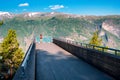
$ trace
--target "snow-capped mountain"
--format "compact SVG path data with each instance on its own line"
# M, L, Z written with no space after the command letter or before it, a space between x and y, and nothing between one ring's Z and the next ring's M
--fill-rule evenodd
M25 13L17 14L6 12L1 12L0 10L0 19L12 18L17 16L26 17L37 17L41 15L43 13L39 12L31 12Z
M10 13L8 12L0 12L0 15L9 15L10 17Z
M24 13L24 17L36 17L41 15L43 13L39 12L30 12L28 13Z
M0 19L7 18L12 18L14 15L8 12L1 12L0 10Z
M0 19L4 19L16 17L16 16L21 17L29 18L36 17L42 17L40 16L44 17L43 16L51 17L59 15L61 15L65 17L68 17L66 16L71 17L80 17L80 16L69 14L67 14L59 12L45 12L47 13L41 12L29 12L17 14L6 12L1 12L0 10Z

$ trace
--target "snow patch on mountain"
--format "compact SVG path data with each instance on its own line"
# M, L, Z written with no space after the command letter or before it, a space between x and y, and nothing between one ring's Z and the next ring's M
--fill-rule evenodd
M8 12L4 12L0 11L0 17L1 19L6 18L12 18L14 16Z
M25 17L35 17L41 14L40 12L29 12L31 13L27 13L26 12Z
M56 12L51 12L51 14L54 14Z
M8 12L1 12L0 10L0 15L9 15L10 17L10 13Z

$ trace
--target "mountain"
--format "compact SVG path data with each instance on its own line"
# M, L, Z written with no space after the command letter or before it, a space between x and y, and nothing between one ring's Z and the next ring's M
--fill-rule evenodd
M95 16L79 15L70 14L55 12L50 12L46 13L40 12L31 12L19 14L15 14L9 13L6 12L6 13L0 15L0 19L4 14L7 15L6 18L3 18L4 24L1 28L0 31L0 36L3 37L6 35L7 31L7 30L11 28L16 30L18 35L19 41L20 41L22 45L24 41L26 41L25 39L29 37L29 36L34 34L35 36L39 36L40 32L41 33L46 36L50 36L57 37L65 38L70 40L77 41L84 43L89 43L89 42L92 37L93 33L97 30L99 30L99 35L103 40L103 45L108 47L120 49L120 15L99 16Z
M1 12L0 10L0 19L2 19L13 18L13 14L12 14L8 12Z

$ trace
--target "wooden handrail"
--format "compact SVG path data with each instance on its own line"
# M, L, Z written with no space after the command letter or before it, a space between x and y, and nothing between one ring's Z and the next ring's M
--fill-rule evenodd
M104 47L102 46L98 46L89 44L77 42L69 40L57 38L53 38L55 39L67 42L68 43L78 45L83 47L97 50L96 48L100 48L101 50L99 51L105 52L105 50L109 50L114 51L114 55L118 55L116 56L120 55L120 54L117 53L120 53L120 50L111 48Z

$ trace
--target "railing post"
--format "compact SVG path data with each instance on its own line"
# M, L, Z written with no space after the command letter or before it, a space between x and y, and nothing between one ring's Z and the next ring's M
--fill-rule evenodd
M82 47L82 42L81 45Z
M86 47L87 49L87 45L86 43Z
M95 46L93 44L93 49L95 49Z
M104 48L102 48L103 53L104 52Z
M117 55L117 50L115 50L115 55Z

